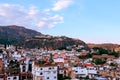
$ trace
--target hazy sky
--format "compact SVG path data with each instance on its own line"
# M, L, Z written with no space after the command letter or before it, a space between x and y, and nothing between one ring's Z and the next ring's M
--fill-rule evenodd
M120 31L120 0L0 0L0 25L15 25L24 26L27 28L33 29L43 33L46 34L55 35L55 36L59 35L59 36L63 35L75 38L78 38L88 43L107 43L105 42L112 43L120 43L120 35L119 37Z

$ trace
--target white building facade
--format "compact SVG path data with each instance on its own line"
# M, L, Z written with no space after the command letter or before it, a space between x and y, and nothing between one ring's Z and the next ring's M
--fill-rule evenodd
M47 65L43 66L42 64L42 66L36 65L35 66L33 62L32 67L33 80L57 80L57 65L52 66L54 65Z
M98 73L97 72L96 68L92 67L87 68L83 67L85 68L81 67L72 67L72 70L76 71L75 72L76 77L84 77L89 76L89 78L96 77L94 76Z

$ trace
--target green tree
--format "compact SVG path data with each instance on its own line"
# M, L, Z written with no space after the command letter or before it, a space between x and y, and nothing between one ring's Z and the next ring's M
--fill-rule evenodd
M0 49L0 53L3 53L3 51L4 50Z
M72 79L68 76L64 76L64 79Z
M63 47L58 48L58 50L66 50L66 47L63 46Z
M102 65L107 62L106 61L105 59L97 59L99 58L95 59L94 58L93 63L95 63L97 65Z
M116 66L118 64L116 64L112 62L111 64L110 62L110 66Z
M98 53L99 55L104 54L108 54L109 52L109 51L104 49L100 47L94 47L93 50L98 50L100 52Z
M87 76L86 75L85 80L89 80L89 76Z
M58 74L58 80L64 80L63 75L62 74Z
M79 56L80 59L85 59L92 58L93 54L88 54L84 56Z
M119 53L118 53L114 51L110 53L109 54L109 55L113 55L115 57L119 57Z

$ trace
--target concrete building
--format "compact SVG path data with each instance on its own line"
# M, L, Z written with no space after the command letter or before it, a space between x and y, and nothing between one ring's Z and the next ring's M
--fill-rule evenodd
M7 76L7 80L19 80L19 76L18 75L15 75L11 76Z
M58 72L57 65L55 64L51 64L47 63L49 64L42 62L44 61L36 61L38 62L33 62L32 67L33 80L57 80L57 72L58 74L57 70Z
M95 77L96 74L97 76L97 72L96 68L92 67L87 68L85 67L72 67L72 71L73 69L75 76L76 74L76 78L80 78L81 77L85 78L85 77L89 76L89 78L91 78Z

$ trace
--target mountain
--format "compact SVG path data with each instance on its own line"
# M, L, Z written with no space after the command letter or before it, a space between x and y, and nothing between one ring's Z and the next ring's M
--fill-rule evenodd
M0 26L0 42L1 44L8 43L16 43L17 41L21 41L26 39L27 38L31 38L37 35L39 36L43 35L41 33L30 29L27 29L21 26L17 26L13 25L11 26Z
M86 47L84 48L88 50L89 49L87 45L82 41L77 39L69 38L70 37L60 36L60 37L58 36L54 37L56 36L45 35L39 32L29 29L23 28L25 27L18 26L12 25L14 26L0 26L0 44L12 44L27 48L38 48L53 49L57 49L61 47L71 46L76 45L82 45Z
M95 47L99 47L109 50L115 50L115 49L120 47L120 45L116 44L108 43L104 43L106 44L86 44L91 48Z
M57 49L63 47L71 46L76 45L83 45L87 51L88 50L89 50L88 46L82 41L80 40L67 37L63 36L58 37L57 35L57 37L51 36L48 35L48 36L41 37L37 38L33 38L29 40L26 40L24 44L26 46L30 48L39 47L37 48L41 47L47 49L51 49L49 50L53 49Z

